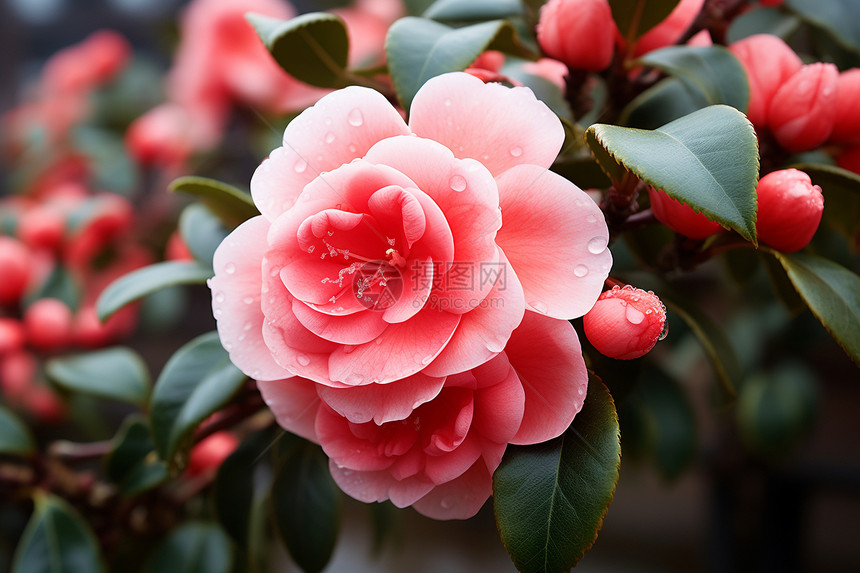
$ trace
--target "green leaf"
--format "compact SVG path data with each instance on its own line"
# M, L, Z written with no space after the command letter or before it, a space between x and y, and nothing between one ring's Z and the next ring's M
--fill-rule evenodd
M169 186L170 191L190 194L200 198L209 209L224 222L228 228L234 228L246 220L261 214L249 194L231 185L217 180L195 176L183 176L172 181Z
M820 186L825 199L824 206L823 221L827 224L841 233L852 245L860 229L860 175L835 166L829 165L805 163L799 163L790 166L808 173L813 183Z
M150 406L150 416L156 448L163 460L170 461L179 448L181 441L193 431L200 423L227 403L246 381L246 376L231 363L228 355L221 345L217 332L212 332L200 336L183 346L169 359L157 381L152 394Z
M605 171L614 179L618 176L619 164L642 180L726 227L735 230L747 240L756 243L756 190L759 167L757 141L753 127L742 113L730 106L716 105L692 113L652 131L601 124L592 125L586 132L586 141Z
M72 132L72 148L81 152L89 159L88 166L91 171L92 185L97 189L105 190L127 195L135 190L139 177L137 166L131 159L127 153L122 138L118 133L99 128L95 128L91 126L77 126Z
M137 495L162 483L168 478L168 470L165 464L155 454L150 428L145 419L138 416L131 416L125 420L115 439L116 445L106 459L106 471L108 478L118 485L119 492L123 495L129 497Z
M634 64L654 67L673 77L677 77L690 90L702 95L708 104L726 104L746 113L749 99L749 87L745 69L738 59L727 48L720 46L671 46L649 52L636 60Z
M345 23L339 16L331 13L316 12L301 15L285 21L253 13L246 14L246 18L253 26L276 62L288 73L299 80L314 86L326 88L337 88L344 87L350 83L347 74L349 47L349 40Z
M149 573L229 573L233 563L233 552L229 537L214 523L196 521L186 523L170 533L159 546L144 570Z
M229 233L230 229L226 228L216 216L206 206L199 204L193 204L186 207L181 214L179 224L179 230L183 240L196 260L211 267L215 250Z
M115 347L88 353L51 359L46 366L46 374L56 384L67 391L84 393L107 398L144 407L147 401L151 384L149 374L143 361L137 353L125 347Z
M785 254L773 252L784 268L797 291L807 304L813 313L837 342L856 363L860 366L860 277L842 266L823 258L802 253Z
M511 53L519 53L515 30L510 23L502 20L491 21L455 29L428 19L412 17L405 17L395 22L389 29L385 46L389 68L397 95L404 108L408 109L419 88L429 79L444 73L464 70L485 50L492 48Z
M796 315L803 311L807 308L805 301L801 298L792 284L785 270L776 258L764 252L759 252L759 258L763 261L764 266L772 287L776 295L792 315Z
M26 425L10 410L0 403L0 454L6 455L29 456L36 452L36 445L35 441Z
M613 18L622 36L629 41L637 39L666 18L681 0L609 0Z
M653 129L704 108L708 105L704 96L696 90L692 90L683 82L677 78L668 77L655 84L638 95L623 109L619 119L620 124L643 129Z
M774 35L786 40L796 31L801 23L797 17L778 8L766 8L760 7L750 9L734 19L731 23L727 33L726 43L730 44L750 36L763 33Z
M169 261L154 264L137 270L123 276L113 282L102 292L97 301L96 308L99 318L103 321L125 306L147 295L167 287L182 284L203 284L214 274L211 268L196 262L181 262Z
M74 277L61 265L55 265L47 278L35 289L26 296L25 306L28 306L41 299L46 298L54 298L59 300L66 304L72 311L76 310L80 302L81 294L81 289Z
M857 8L856 0L786 0L784 6L807 22L825 31L841 46L856 53L860 53L860 19Z
M16 549L11 573L99 573L105 571L97 540L87 524L75 510L60 498L38 491L35 495L35 510L26 527Z
M273 516L279 533L292 558L305 573L318 573L324 569L331 558L340 528L341 514L341 495L329 472L328 459L318 446L307 443L303 446L295 449L292 454L282 461L271 489L271 497Z
M423 13L421 17L441 21L470 22L502 19L514 16L522 16L526 9L520 0L471 0L467 3L460 0L437 0Z
M502 462L493 477L493 491L496 520L502 541L518 570L522 572L558 572L570 570L593 544L611 503L617 482L620 459L619 427L613 400L605 386L597 379L591 378L584 408L578 413L569 429L560 438L530 446L509 446Z

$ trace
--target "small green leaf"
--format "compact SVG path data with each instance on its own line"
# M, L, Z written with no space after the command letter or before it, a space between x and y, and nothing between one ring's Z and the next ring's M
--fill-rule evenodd
M319 573L325 568L332 555L340 528L341 514L341 493L331 477L328 467L328 459L318 446L307 443L282 460L272 485L271 496L273 516L282 540L296 564L306 573Z
M412 17L405 17L395 22L389 29L385 46L389 68L397 95L404 108L408 109L419 88L430 78L449 72L465 70L483 51L492 48L510 53L519 53L515 30L509 22L498 20L477 24L455 29L428 19Z
M347 74L349 47L349 40L345 23L339 16L329 13L318 12L305 14L284 21L253 13L246 14L246 18L254 27L265 45L277 63L288 73L299 80L314 86L326 88L339 88L349 85Z
M720 46L671 46L649 52L632 63L654 67L671 76L678 78L690 90L703 96L708 105L719 104L726 104L746 113L749 97L749 87L745 69L738 59L727 48Z
M837 342L856 363L860 365L860 277L842 266L823 258L802 253L786 254L775 252L773 253L785 269L792 283L813 313Z
M22 456L29 456L36 452L36 446L35 441L26 425L10 410L4 406L0 404L0 454Z
M211 267L215 250L229 233L230 229L226 228L222 223L206 206L199 204L191 204L184 209L180 217L179 230L183 240L196 260Z
M214 523L196 521L186 523L170 533L159 546L145 568L145 573L230 573L234 558L232 546L226 534Z
M607 389L598 379L591 378L584 406L567 431L560 438L530 446L509 446L502 462L493 477L493 490L496 521L501 538L517 569L523 573L536 572L546 573L568 571L576 564L595 541L614 494L620 462L619 426L614 403Z
M485 21L524 15L525 8L520 0L471 0L467 3L460 0L437 0L423 13L422 17L440 21L468 22Z
M681 0L609 0L613 16L619 31L627 41L634 41L643 35L649 30L664 20Z
M89 394L141 406L146 404L151 384L149 374L143 361L137 353L125 347L116 347L88 353L51 359L46 366L46 374L54 383L68 391Z
M96 308L99 318L103 321L125 306L147 295L167 287L182 284L203 284L214 274L211 268L196 262L181 262L169 261L154 264L137 270L123 276L113 282L102 292L97 301Z
M23 533L15 552L12 573L100 573L105 571L97 540L86 523L77 512L62 499L42 492L37 492L35 496L35 510Z
M841 46L856 53L860 53L860 19L858 15L856 0L786 0L784 6L790 11L796 14L803 20L827 32Z
M648 184L689 205L709 218L737 232L747 240L756 243L756 190L759 167L757 141L753 127L742 113L730 106L716 105L692 113L652 131L601 124L592 125L586 132L586 141L606 172L615 179L618 175L619 164Z
M138 416L131 416L125 420L115 439L116 445L106 459L106 473L111 480L118 485L120 494L128 497L135 496L156 486L168 479L168 470L165 464L155 454L150 428L146 421Z
M261 214L249 194L231 185L217 180L195 176L183 176L172 181L168 187L172 191L190 194L200 198L209 209L224 222L227 227L234 228L246 220Z
M89 160L87 164L91 171L92 183L95 188L129 195L135 188L139 178L137 166L127 153L120 134L106 129L92 127L91 122L89 125L79 126L72 130L73 149L80 151Z
M774 35L786 40L796 31L800 24L799 18L779 8L768 8L760 7L751 9L733 19L727 33L726 41L728 45L752 35L764 33Z
M228 355L221 345L217 332L212 332L200 336L183 346L169 359L157 381L151 397L150 412L154 440L158 451L163 460L170 461L178 449L183 438L189 435L200 423L227 403L247 379L245 375L231 363Z

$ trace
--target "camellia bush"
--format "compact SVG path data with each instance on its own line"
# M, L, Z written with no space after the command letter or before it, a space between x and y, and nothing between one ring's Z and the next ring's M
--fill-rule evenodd
M860 348L860 16L853 0L438 0L434 2L364 1L299 15L283 0L192 0L181 14L177 47L166 74L114 32L103 31L50 57L24 103L4 116L2 150L15 194L0 202L0 478L3 556L14 573L123 571L266 571L274 543L281 543L305 572L324 571L337 545L344 495L372 505L369 526L382 535L402 507L436 520L470 519L490 503L501 541L519 571L570 571L596 542L616 490L622 454L649 461L670 481L698 461L698 423L685 388L693 377L710 376L713 414L729 430L732 450L775 469L803 446L828 383L818 365L835 361L839 377L857 380ZM712 366L708 375L690 365L697 348Z

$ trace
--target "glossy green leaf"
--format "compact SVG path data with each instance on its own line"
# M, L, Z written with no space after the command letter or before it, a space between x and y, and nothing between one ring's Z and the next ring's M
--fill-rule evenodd
M273 516L279 533L292 558L305 573L318 573L324 569L331 558L340 528L341 514L341 493L331 477L328 467L328 459L318 446L308 443L293 450L292 454L283 459L271 488L271 499Z
M774 35L786 40L796 31L800 24L799 20L796 16L778 8L771 8L759 7L750 9L732 20L728 30L726 42L730 44L750 36L763 33Z
M227 573L231 571L234 556L231 543L226 534L214 523L196 521L187 523L172 531L158 547L144 570L147 573Z
M151 382L146 366L140 356L129 348L115 347L87 353L51 359L46 365L46 375L55 383L69 392L79 392L116 400L142 406L147 403Z
M653 129L704 108L708 105L704 96L697 90L692 90L682 81L673 77L667 77L641 93L635 98L623 109L619 119L619 124L642 129Z
M540 444L525 446L509 446L493 478L493 491L496 520L501 539L518 570L524 573L535 572L546 573L568 571L578 562L595 541L614 494L620 462L619 428L614 403L607 389L598 379L591 378L583 410L578 413L569 429L561 437Z
M635 64L654 67L671 76L678 78L689 89L702 95L708 104L726 104L746 113L749 99L749 87L746 73L742 64L727 48L720 46L671 46L649 52L636 60Z
M229 233L230 229L226 228L222 223L206 206L199 204L192 204L185 208L180 217L179 230L183 240L195 259L201 263L211 266L215 250Z
M56 265L51 271L47 278L35 289L26 296L25 306L29 306L38 300L45 298L54 298L59 300L66 304L72 311L76 310L80 302L81 296L81 288L73 276L61 265Z
M332 13L316 12L301 15L285 21L253 13L246 14L247 20L252 24L277 63L288 73L299 80L314 86L326 88L340 88L349 84L347 72L349 49L349 40L345 23L340 17Z
M213 179L196 176L183 176L172 181L169 186L170 191L191 194L201 199L208 208L230 228L234 228L246 220L261 214L252 199L250 194L226 183Z
M666 18L681 0L609 0L612 14L621 35L629 41L637 39Z
M389 68L398 98L407 110L419 88L429 79L444 73L464 70L484 51L491 48L513 53L519 52L515 30L509 22L498 20L468 26L456 29L425 18L406 17L395 22L389 29L385 46Z
M94 188L128 195L135 190L139 177L137 165L128 155L120 133L100 128L93 127L91 123L87 125L79 125L72 130L72 141L71 146L87 158Z
M123 276L113 282L102 292L97 301L96 308L99 318L103 321L125 306L147 295L167 287L182 284L203 284L214 274L211 267L195 262L181 262L169 261L154 264L137 270Z
M598 160L610 176L618 169L618 163L648 184L663 191L728 228L735 230L746 239L756 244L756 190L759 167L757 141L753 127L742 113L730 106L716 105L692 113L652 131L601 124L592 125L586 132L586 141Z
M785 270L776 258L765 252L760 252L759 257L763 263L772 287L775 293L779 299L792 315L796 315L803 311L807 308L805 301L801 298L792 284Z
M0 403L0 454L22 456L29 456L36 452L36 445L32 435L26 425L10 410Z
M231 363L228 355L221 345L217 332L212 332L200 336L180 348L168 361L160 375L153 390L150 403L150 415L156 448L163 460L169 461L177 451L183 438L187 437L200 423L227 403L246 380L246 376Z
M468 22L494 20L523 15L525 8L521 0L471 0L467 2L460 0L437 0L423 13L422 17L440 21Z
M856 0L786 0L784 6L797 15L803 20L825 31L844 48L860 53L860 11Z
M790 166L808 173L813 183L820 186L825 199L824 206L823 220L826 224L839 231L852 244L860 229L860 175L836 166L820 164L800 163Z
M155 452L150 429L145 419L137 416L126 418L115 439L116 444L106 459L105 466L107 475L118 487L120 494L130 497L137 495L162 483L168 478L168 469Z
M802 253L785 254L773 253L785 269L793 285L815 315L837 342L856 363L860 365L860 277L847 269L827 259Z
M15 552L11 573L99 573L105 571L97 540L86 523L77 512L62 499L46 493L37 492L34 498L35 510L23 533Z

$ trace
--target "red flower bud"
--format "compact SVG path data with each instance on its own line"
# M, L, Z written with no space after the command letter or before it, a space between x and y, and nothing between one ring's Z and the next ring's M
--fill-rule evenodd
M0 236L0 285L0 305L9 305L18 303L26 288L31 275L29 266L30 256L29 250L18 241L12 238Z
M836 88L835 117L839 119L835 122L829 139L835 143L846 144L855 144L860 143L860 109L856 106L860 96L860 68L853 68L840 74L837 81Z
M816 148L827 140L833 128L836 111L836 90L838 71L835 65L826 63L817 63L804 66L787 81L774 95L768 111L768 123L779 144L790 152L798 152Z
M702 10L705 0L681 0L664 20L648 31L637 41L633 57L637 57L648 52L671 45L676 43L690 26Z
M5 356L0 356L0 384L4 397L13 403L18 403L32 385L35 377L38 365L35 356L25 351L18 351Z
M239 443L236 436L226 431L213 433L192 448L189 458L189 462L186 470L189 477L193 477L207 472L216 470L231 453L235 450Z
M21 350L26 342L26 337L24 329L20 321L10 318L0 318L0 357Z
M607 0L551 0L541 8L537 32L537 38L541 48L546 55L561 61L573 68L596 72L606 69L612 61L615 46L616 26Z
M708 219L703 214L695 212L690 206L682 203L670 197L663 192L649 187L649 195L653 214L659 221L671 229L685 236L695 239L702 239L722 230L720 225Z
M785 169L769 173L760 179L757 189L758 201L758 212L756 226L759 239L763 242L782 252L792 252L802 249L810 242L818 227L823 214L824 200L820 187L812 184L810 177L805 172L795 169Z
M65 219L62 213L55 209L48 207L36 207L25 212L19 220L17 231L19 238L26 244L34 249L45 249L53 252L59 249L64 239L65 229Z
M61 348L70 342L72 330L72 313L68 306L60 300L52 298L45 298L37 301L28 308L24 315L24 322L29 342L34 347L41 350L53 350Z
M583 318L584 333L596 350L609 357L624 360L638 358L650 351L657 342L665 337L666 316L665 309L657 296L652 293L627 285L622 288L615 285L611 290L602 293L593 307Z
M747 115L750 121L756 126L766 126L768 122L768 110L773 97L782 84L802 68L802 62L795 52L779 37L767 34L757 34L738 41L729 46L730 51L738 58L745 69L748 78L750 94Z

